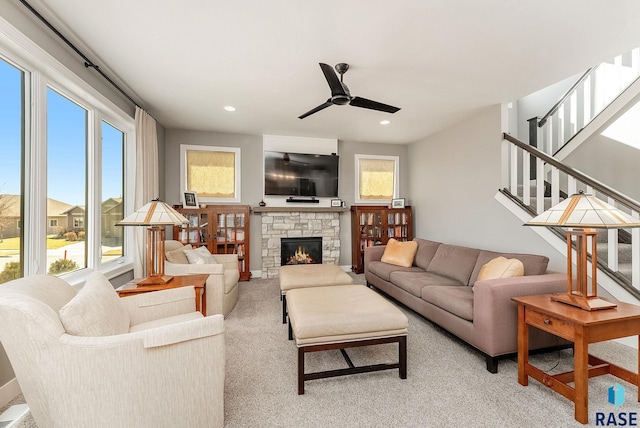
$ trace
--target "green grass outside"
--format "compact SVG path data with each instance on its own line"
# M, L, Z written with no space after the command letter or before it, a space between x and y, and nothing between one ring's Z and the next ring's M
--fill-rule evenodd
M0 257L7 257L19 254L19 250L20 238L15 237L13 238L9 238L3 239L0 243ZM62 238L55 238L55 235L49 235L47 238L47 249L49 250L56 249L82 241L68 241ZM103 253L104 256L118 256L122 255L122 249L113 249Z
M20 243L20 238L16 237L12 238L7 238L3 239L0 243L0 249L5 255L9 251L15 251L15 253L19 253ZM74 242L63 239L56 239L54 234L47 237L47 249L55 249L59 248L75 243L80 242L78 241Z

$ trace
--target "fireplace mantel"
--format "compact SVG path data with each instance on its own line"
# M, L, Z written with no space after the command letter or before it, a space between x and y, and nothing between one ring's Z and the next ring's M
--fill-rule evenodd
M303 212L326 213L335 213L348 212L350 208L346 207L321 207L317 206L313 207L304 206L304 207L299 206L285 207L266 207L256 206L251 209L255 213L282 212Z

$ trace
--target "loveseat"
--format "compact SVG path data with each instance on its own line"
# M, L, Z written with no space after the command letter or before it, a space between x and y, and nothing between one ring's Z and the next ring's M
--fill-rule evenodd
M209 274L206 284L206 299L207 315L222 314L226 317L230 313L237 303L239 290L238 286L239 274L237 254L209 254L204 246L196 250L190 245L184 245L180 242L175 240L165 240L165 273L169 275ZM199 256L200 251L204 250L209 259L198 257L190 262L184 250L193 252L188 255Z
M502 253L447 244L416 238L417 248L412 262L406 267L381 261L387 246L374 246L364 250L364 267L367 284L378 289L459 338L481 352L486 358L487 370L496 374L499 359L517 353L517 306L510 298L518 296L562 292L566 292L566 273L547 272L548 258L544 256L527 254ZM481 270L486 264L499 257L509 260L518 259L524 271L522 276L477 280ZM567 342L536 329L531 329L529 336L530 349L565 346Z

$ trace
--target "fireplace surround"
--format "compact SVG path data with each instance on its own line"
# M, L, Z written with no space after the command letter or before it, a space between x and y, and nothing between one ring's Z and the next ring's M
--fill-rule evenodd
M349 211L346 207L253 207L253 212L261 215L262 237L261 242L262 258L261 274L263 278L277 278L281 262L281 238L317 237L322 238L322 263L339 264L340 254L340 213Z

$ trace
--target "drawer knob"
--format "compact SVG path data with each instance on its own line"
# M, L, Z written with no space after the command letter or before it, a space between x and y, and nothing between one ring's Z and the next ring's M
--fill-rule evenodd
M551 323L552 322L548 319L544 319L544 321L543 321L545 325L550 325Z

